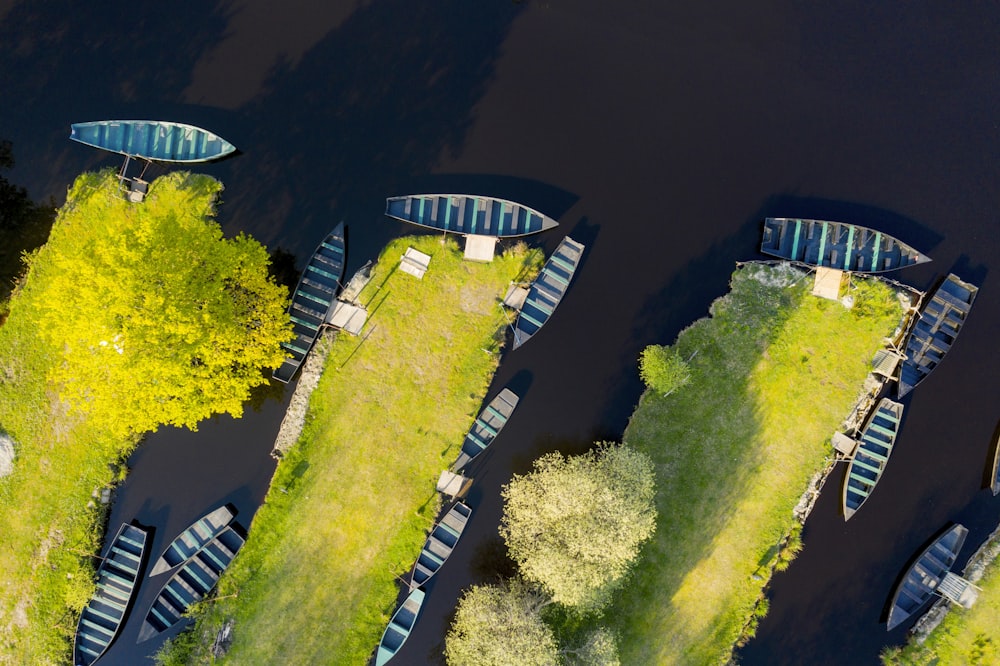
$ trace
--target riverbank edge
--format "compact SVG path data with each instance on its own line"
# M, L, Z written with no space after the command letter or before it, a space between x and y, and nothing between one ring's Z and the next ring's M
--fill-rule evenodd
M792 510L793 521L774 548L773 555L767 564L758 568L753 577L759 584L759 596L747 615L739 635L730 646L725 656L720 655L719 663L734 666L735 651L754 636L758 622L766 615L768 606L767 593L774 574L795 557L802 546L800 538L801 530L827 480L834 469L838 460L832 448L827 451ZM863 422L888 380L869 374L858 391L858 397L840 427L840 431L849 432L857 429ZM903 309L896 329L881 348L899 345L906 335L913 320L914 304L919 301L920 292L912 287L881 276L851 276L875 280L889 287L902 302L904 295L910 306ZM800 271L807 277L812 271L788 263L768 261L738 262L733 275L742 268L752 265L771 266ZM687 331L703 320L714 318L716 305L733 294L732 283L729 292L714 301L709 315L694 322L681 332L675 342ZM638 414L644 407L647 389L630 418L624 439L627 441L629 431Z
M343 381L342 367L330 356L338 342L353 347L361 347L357 339L339 335L335 341L332 335L329 344L320 346L320 358L313 361L311 377L316 381L316 386L307 387L301 397L308 406L302 416L290 420L280 440L282 447L274 452L279 462L271 481L264 506L287 498L290 491L283 483L283 474L308 458L310 466L318 466L312 451L317 430L322 428L314 400L323 398L323 380L329 375ZM236 615L240 612L218 611L220 605L209 605L203 602L190 613L196 622L166 643L156 657L159 664L185 664L194 661L225 661L234 638L242 629ZM466 431L479 410L499 366L499 354L509 323L506 314L496 318L490 331L484 331L483 339L468 348L469 353L486 352L495 359L488 376L483 377L481 389L468 396L477 406L468 415L468 422L462 425L462 434ZM390 249L409 242L428 253L427 243L442 244L441 239L425 236L408 236L391 241L381 253L375 268L376 274L388 276L379 285L371 284L362 292L361 300L379 301L369 310L373 313L382 307L387 296L381 289L395 272L398 257L389 257ZM514 282L523 282L530 279L541 267L544 257L541 251L518 242L505 251L522 255L518 272L511 276ZM224 587L232 580L233 566L223 576L213 595L221 599L230 591ZM253 538L261 515L259 510L249 528L248 546ZM461 251L450 241L444 248L461 260ZM417 555L424 540L424 535L412 544L413 558ZM289 517L295 507L289 503L278 509ZM449 446L456 451L461 444L461 435L457 435ZM370 315L365 331L369 331L379 324ZM504 295L502 291L493 294L494 301L498 304ZM432 259L429 275L438 268L439 262ZM415 506L414 516L421 518L425 510ZM433 330L432 320L423 320L422 326ZM359 361L352 352L348 358L356 365ZM359 634L353 626L348 633ZM371 620L371 612L363 620ZM374 642L369 647L372 651L376 647ZM297 432L294 442L290 436ZM234 564L239 565L239 555ZM484 345L487 339L493 342Z

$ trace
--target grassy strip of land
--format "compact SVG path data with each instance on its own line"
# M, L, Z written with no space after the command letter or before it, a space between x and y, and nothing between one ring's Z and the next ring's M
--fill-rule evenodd
M952 603L945 617L927 636L923 643L918 643L912 636L904 646L888 648L881 654L884 666L911 666L963 664L984 665L1000 663L1000 585L1000 565L995 559L986 565L982 578L974 584L981 588L978 599L972 609L967 610ZM995 531L993 538L998 538Z
M264 504L254 518L246 545L219 583L216 599L197 608L195 630L178 638L159 656L165 664L204 661L206 647L226 620L235 619L234 642L222 662L246 664L365 664L395 607L399 587L395 577L406 572L416 558L439 506L435 485L439 472L452 463L480 405L497 364L497 352L507 324L498 302L510 282L540 267L541 253L518 246L487 264L464 262L453 242L429 236L396 240L383 251L375 270L375 279L360 296L372 314L360 339L341 334L333 344L322 380L313 394L302 439L279 464ZM408 244L433 257L422 281L395 269Z
M691 383L665 398L647 390L625 431L624 442L651 455L658 470L658 531L640 559L634 578L607 615L619 633L622 664L724 664L754 614L767 606L756 606L779 555L778 545L794 530L793 509L811 477L827 463L830 436L848 414L859 395L873 355L900 320L902 310L892 291L882 283L866 280L855 285L853 309L808 295L811 280L782 268L748 265L734 272L731 293L712 304L711 317L698 321L680 334L675 347L691 363Z

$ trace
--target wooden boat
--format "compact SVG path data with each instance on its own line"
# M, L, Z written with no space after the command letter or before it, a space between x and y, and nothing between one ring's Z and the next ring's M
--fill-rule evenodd
M210 541L203 545L165 584L150 607L136 642L141 643L165 631L179 622L190 606L205 597L214 587L222 573L232 561L244 542L244 537L235 531L232 526L227 526Z
M903 409L902 404L883 398L869 419L862 431L860 440L849 463L843 486L843 506L845 521L850 519L872 493L882 474L892 450L899 427Z
M545 264L529 290L515 324L513 349L517 349L535 335L551 316L567 290L583 254L584 246L567 236L563 240Z
M454 466L454 470L460 470L490 445L509 419L519 400L518 396L505 387L486 407L475 420L463 443L462 449Z
M76 632L73 653L75 666L89 666L100 658L115 639L127 616L136 586L141 576L148 535L146 530L131 524L123 524L118 531L107 554L98 568L95 594L82 612Z
M207 543L216 537L234 518L235 512L227 506L222 506L204 516L187 528L169 544L150 572L150 576L156 576L182 564L190 558Z
M323 240L311 256L293 293L289 309L289 316L292 321L295 339L281 344L288 354L282 365L274 371L273 378L284 383L289 382L303 362L312 347L335 304L345 267L345 248L344 223L340 222Z
M919 317L913 324L905 345L906 358L901 365L896 397L902 398L929 375L953 345L970 311L979 288L963 281L953 274L949 274L933 293L923 307Z
M881 232L857 225L829 221L791 218L766 218L761 247L762 253L805 264L853 272L880 273L926 262L931 259L898 240Z
M453 194L423 194L387 198L385 215L394 219L441 231L470 235L479 235L499 237L517 237L539 232L558 226L556 221L529 207L507 200L484 196Z
M413 568L409 585L411 591L422 586L433 577L446 561L457 544L473 511L468 506L461 502L456 502L437 525L432 529L418 558Z
M125 120L111 120L71 124L71 140L108 151L153 161L189 163L205 162L220 158L235 151L235 146L212 132L186 124L167 121Z
M956 524L933 542L921 553L906 573L894 592L887 623L887 630L891 630L905 621L930 599L954 563L967 535L968 531L963 525Z
M414 626L425 596L424 591L418 588L410 591L406 599L394 613L381 639L376 652L375 666L382 666L391 660L406 641Z

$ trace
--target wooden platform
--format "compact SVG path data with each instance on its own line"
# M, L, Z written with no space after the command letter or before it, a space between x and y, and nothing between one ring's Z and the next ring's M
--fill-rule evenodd
M337 300L334 305L330 314L327 319L327 323L336 328L356 336L360 333L366 321L368 313L363 307L348 303L341 300Z
M840 288L842 284L844 272L838 269L828 268L820 266L816 270L815 280L812 294L819 297L835 301L839 300Z
M417 278L421 279L428 269L431 257L411 247L409 247L401 258L400 270Z
M466 260L489 263L493 260L498 238L490 236L476 235L467 235L466 240L464 257Z

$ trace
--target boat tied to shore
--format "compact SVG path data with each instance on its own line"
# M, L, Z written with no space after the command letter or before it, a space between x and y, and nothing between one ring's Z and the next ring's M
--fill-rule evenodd
M887 630L890 631L916 613L931 597L935 592L943 593L939 586L945 580L961 549L968 532L967 528L959 524L955 524L923 550L908 570L894 591L887 623Z
M169 121L129 120L107 120L71 124L70 139L100 149L150 161L186 163L206 162L220 158L235 152L235 146L212 132L187 124Z
M461 451L452 469L460 470L486 449L499 434L511 416L519 401L519 397L509 389L505 388L481 411L464 439Z
M977 295L978 287L963 281L954 274L950 274L934 291L921 309L920 314L913 323L905 344L905 360L901 363L896 397L901 398L911 391L933 371L951 348L967 318Z
M791 218L766 218L760 251L765 254L813 266L863 273L881 273L927 262L930 258L889 235L863 226L831 221Z
M486 196L455 194L422 194L387 198L385 214L394 219L439 231L470 235L501 237L516 237L537 233L555 227L558 223L553 219L527 206L507 200Z
M567 291L582 257L585 246L566 236L546 262L538 276L532 284L522 305L515 323L513 349L517 349L537 333L552 315Z
M408 638L415 624L425 598L425 592L418 588L411 590L404 601L393 614L383 634L376 651L375 660L375 666L383 666L393 658Z
M346 247L343 221L324 238L311 256L292 295L288 311L296 338L290 341L281 343L287 355L285 360L273 373L273 378L283 383L290 381L304 361L319 335L322 326L327 323L330 315L336 305L336 296L342 286L341 281L345 269Z
M136 642L141 643L167 630L179 622L192 604L204 598L215 586L222 573L230 564L245 541L244 537L235 530L233 525L228 525L185 561L184 565L166 582L149 609Z
M148 538L147 530L125 522L119 529L98 569L95 593L81 613L74 640L73 659L74 666L89 666L101 658L117 636L127 617L143 567Z
M192 524L182 532L169 544L155 564L149 575L153 577L161 574L182 564L192 557L209 542L217 536L226 526L230 524L235 516L235 512L227 504L207 514Z
M449 510L441 520L432 529L411 572L409 587L413 590L424 585L437 573L447 560L460 539L472 513L472 509L459 500Z
M903 405L884 397L879 403L862 430L860 439L849 461L843 485L842 503L845 521L850 519L871 494L882 475L891 453L897 436L903 411Z

